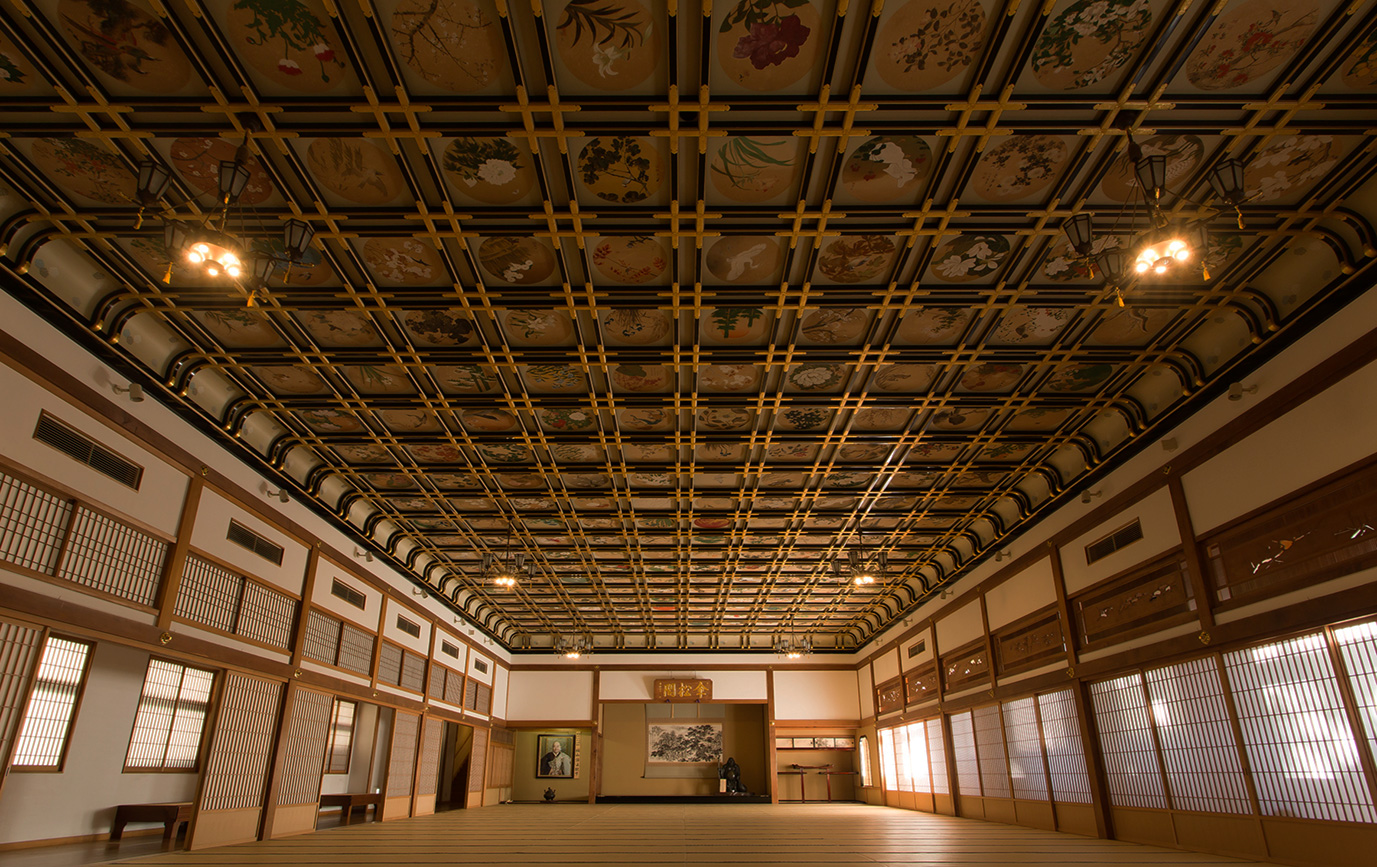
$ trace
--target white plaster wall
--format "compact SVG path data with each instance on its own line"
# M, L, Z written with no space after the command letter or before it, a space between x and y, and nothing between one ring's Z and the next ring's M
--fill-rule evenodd
M929 629L925 629L900 643L899 648L901 666L905 672L921 666L933 658ZM923 645L920 650L914 650L919 644Z
M1056 591L1050 558L1044 558L1005 582L989 590L986 595L986 608L990 629L995 630L1049 604L1056 602Z
M1372 454L1377 420L1377 364L1372 364L1354 373L1185 475L1182 481L1196 533L1204 533Z
M381 609L382 594L333 562L323 557L317 560L317 570L311 597L311 604L366 630L372 633L376 633ZM332 586L336 579L345 585L363 594L365 598L364 609L359 608L332 594Z
M875 684L878 685L900 675L900 663L897 651L891 649L877 657L872 664L874 674Z
M387 639L427 658L430 654L430 624L424 616L414 612L392 599L386 599L385 604L385 614L383 624L383 636ZM398 615L420 626L420 637L415 637L397 627Z
M560 671L518 670L511 671L511 680L506 709L506 719L510 721L531 720L587 720L591 718L593 703L593 672L586 670ZM496 691L494 691L494 714L498 716L496 706Z
M150 655L143 651L102 641L95 647L83 696L77 712L62 773L10 772L0 796L0 843L110 833L115 807L120 804L188 801L194 798L198 777L196 773L123 773L123 765ZM146 823L128 827L155 827Z
M936 622L936 630L939 654L945 654L985 635L981 615L979 601L975 600L959 608L946 612L942 618Z
M1073 594L1135 566L1145 563L1182 544L1169 491L1163 487L1103 521L1061 549L1062 568L1068 594ZM1135 517L1140 521L1144 538L1090 564L1086 563L1085 547L1130 523Z
M766 701L768 697L765 670L706 670L694 672L654 670L603 670L600 676L599 700L620 700L653 701L653 684L656 679L690 678L694 677L710 679L713 683L714 700ZM518 670L513 670L512 702L516 700Z
M433 658L439 662L461 673L465 671L467 666L468 647L458 636L436 625L434 629L436 633ZM442 641L446 641L458 650L458 657L450 656L442 651Z
M298 596L302 593L308 551L306 547L217 492L208 489L203 491L191 537L192 547L221 560L242 573L262 580ZM285 549L280 567L226 538L231 519Z
M493 718L508 719L508 701L510 686L510 672L505 666L498 666L495 672L492 699L492 714Z
M777 670L774 674L774 716L777 721L792 720L835 720L858 721L861 715L854 671L811 671Z
M491 685L493 681L495 664L492 657L476 650L471 650L469 654L467 673L468 677L482 683ZM487 671L480 671L478 663L482 662Z
M862 719L875 715L875 700L869 665L865 665L856 671L856 685L859 702L859 714Z
M168 535L176 534L189 482L184 474L163 461L159 456L63 401L7 365L0 363L0 395L4 396L5 410L0 416L0 453L8 462L29 473L46 478L79 492L83 499L134 518ZM130 488L53 448L34 439L33 435L41 410L143 467L143 476L138 491Z

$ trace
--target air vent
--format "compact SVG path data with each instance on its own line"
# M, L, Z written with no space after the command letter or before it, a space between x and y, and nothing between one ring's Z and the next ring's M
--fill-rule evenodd
M252 531L235 521L231 520L227 535L227 540L247 549L278 566L282 564L285 549Z
M474 669L480 673L488 673L489 669L487 661L479 659L475 659L473 665Z
M363 593L351 587L336 579L332 582L331 593L332 595L362 610L366 608L366 598Z
M34 438L56 449L103 474L138 491L143 472L143 468L99 444L44 412L40 416L34 434Z
M1143 533L1139 522L1136 518L1133 522L1086 546L1087 564L1093 563L1143 538Z
M421 629L420 625L404 617L398 615L396 621L396 628L414 637L419 638L421 634Z
M909 646L907 650L907 657L911 659L922 653L925 649L925 640L920 640Z
M459 648L450 642L441 640L441 652L446 655L456 659L459 657Z

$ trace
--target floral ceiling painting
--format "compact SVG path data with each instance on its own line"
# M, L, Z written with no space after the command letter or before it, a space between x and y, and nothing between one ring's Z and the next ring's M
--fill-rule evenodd
M894 626L1162 435L1373 283L1377 214L1372 96L1377 90L1377 6L1329 0L1236 0L1206 5L1150 0L1067 0L1013 4L976 0L680 0L377 0L215 0L193 5L130 0L39 0L0 8L0 283L75 339L117 359L154 400L238 448L266 480L338 519L339 529L514 652L542 652L573 635L591 636L599 651L761 651L788 629L812 637L816 652L848 653ZM169 222L224 235L265 271L227 283L181 256ZM1107 264L1176 226L1193 230L1191 256L1157 276L1109 275ZM532 564L514 587L498 587L482 565L510 544ZM888 569L871 585L847 576L863 528L865 551L888 555ZM167 170L170 184L158 196L138 186L144 160ZM1135 157L1160 160L1163 187L1147 198ZM1210 178L1236 158L1243 188L1226 196ZM221 195L221 169L238 163L247 179L236 197ZM300 221L314 233L304 250L289 251L283 229ZM1076 247L1064 231L1075 215L1092 217L1091 237Z

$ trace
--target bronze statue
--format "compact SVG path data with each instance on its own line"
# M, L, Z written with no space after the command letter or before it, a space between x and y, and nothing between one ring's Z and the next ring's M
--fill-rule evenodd
M726 793L731 794L739 794L744 795L749 793L741 782L741 770L734 757L729 757L727 761L720 769L719 774L720 778L726 781Z

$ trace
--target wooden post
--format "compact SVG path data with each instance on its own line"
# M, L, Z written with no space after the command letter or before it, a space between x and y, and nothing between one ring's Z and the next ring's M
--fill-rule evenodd
M599 667L594 667L593 674L590 712L592 721L591 734L591 752L589 772L589 787L588 804L595 804L601 782L601 766L603 754L601 742L600 727L601 720L600 715L601 704L599 699L600 689L600 671ZM508 676L508 685L511 683Z
M1091 711L1087 685L1078 679L1072 685L1072 689L1086 766L1097 837L1107 839L1112 837L1113 832L1107 786L1103 765L1100 756L1098 736Z
M260 825L259 840L271 839L276 815L286 755L289 728L295 709L298 687L296 680L286 682L282 707L278 723L272 763L269 768L263 814Z
M770 792L771 804L777 805L779 801L778 769L777 765L778 759L776 746L775 701L774 669L772 665L766 671L767 680L766 737L766 767Z
M160 586L155 604L158 610L157 629L167 630L171 624L181 580L184 574L192 534L205 484L202 475L191 475L174 543L168 557L166 572Z
M306 633L306 626L311 604L316 577L320 561L320 542L309 549L302 589L302 597L295 628L291 659L291 664L295 667L300 667L303 658Z
M1212 629L1215 624L1212 609L1213 599L1206 579L1204 563L1189 513L1183 486L1178 474L1169 474L1167 484L1180 537L1189 580L1196 600L1197 614L1202 630Z

